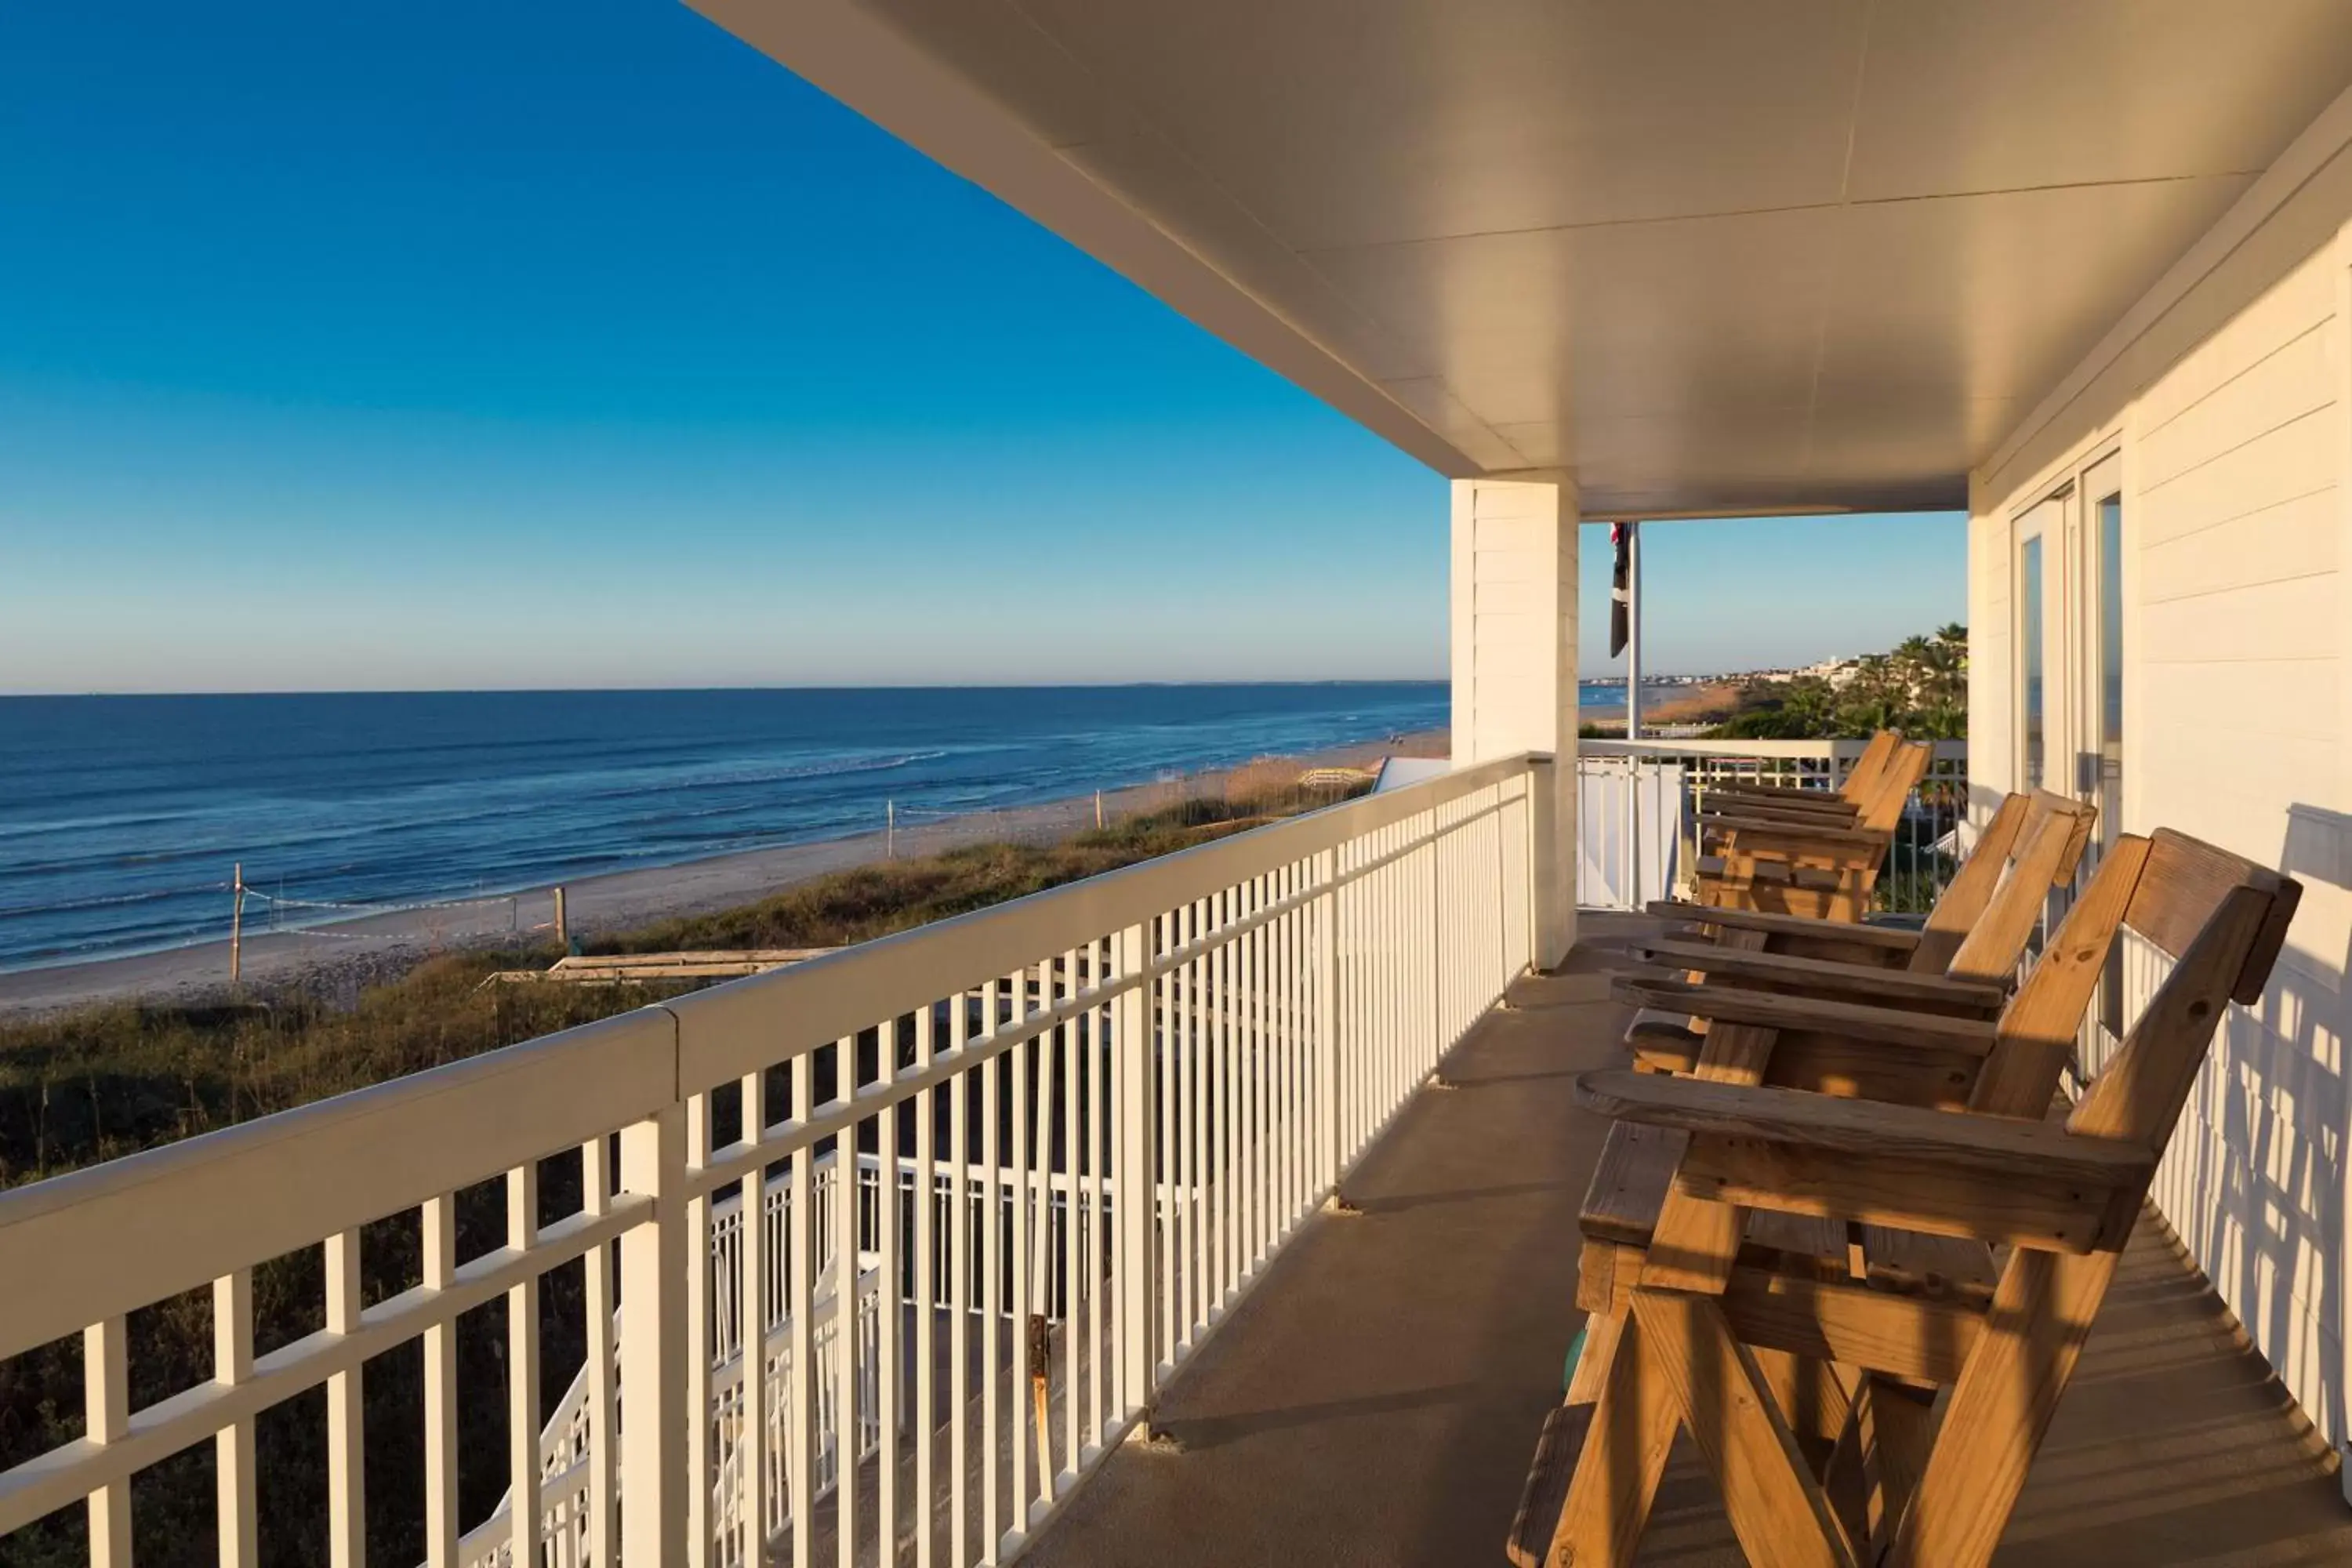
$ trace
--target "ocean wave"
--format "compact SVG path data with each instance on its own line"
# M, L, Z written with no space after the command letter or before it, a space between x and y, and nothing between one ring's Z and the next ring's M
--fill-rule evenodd
M589 791L573 798L609 800L656 795L682 790L732 786L737 787L889 772L953 755L949 748L900 753L866 754L798 764L750 764L740 767L683 773L663 770L654 775L616 787Z
M21 838L30 838L100 829L153 827L189 821L195 814L184 810L99 816L69 817L25 821L0 820L0 842Z
M95 895L37 905L0 905L0 921L188 899L226 890L223 888L184 888L152 889L109 895Z

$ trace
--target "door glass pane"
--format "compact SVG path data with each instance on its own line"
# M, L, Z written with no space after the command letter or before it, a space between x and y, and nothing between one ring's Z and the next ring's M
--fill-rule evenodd
M2021 710L2023 717L2023 788L2030 790L2042 786L2044 775L2044 742L2042 587L2042 540L2037 535L2023 542L2021 547L2020 661Z
M2113 846L2122 829L2121 744L2123 734L2123 648L2121 575L2122 506L2120 495L2108 495L2097 503L2097 565L2099 605L2099 665L2101 684L2100 789L2095 802L2101 813L2097 834L2103 845ZM2126 1029L2122 942L2112 947L2103 972L2097 1012L2107 1039L2090 1041L2097 1052L2086 1061L2095 1070L2104 1067L2110 1041L2120 1041Z
M2098 502L2100 658L2103 689L2101 742L2102 799L2098 802L2106 819L2106 837L2119 830L2121 809L2120 785L2123 710L2122 600L2120 577L2122 509L2120 495L2113 495Z

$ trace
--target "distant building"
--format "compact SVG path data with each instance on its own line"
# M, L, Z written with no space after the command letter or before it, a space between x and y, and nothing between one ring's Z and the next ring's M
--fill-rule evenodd
M1832 658L1795 671L1797 677L1821 679L1833 689L1843 689L1859 674L1860 659L1855 658Z

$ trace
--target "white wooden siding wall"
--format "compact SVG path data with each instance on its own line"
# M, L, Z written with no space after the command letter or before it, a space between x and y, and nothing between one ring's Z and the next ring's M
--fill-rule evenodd
M2174 826L2293 873L2305 898L2265 997L2253 1009L2231 1008L2154 1190L2157 1202L2305 1411L2340 1450L2352 1437L2346 1409L2347 1141L2352 1131L2344 1045L2352 1026L2352 360L2346 326L2352 272L2352 131L2337 127L2338 145L2248 222L2168 304L2077 374L2074 396L2006 444L2000 466L1976 476L1971 529L1971 752L1976 784L2012 786L2011 519L2122 432L2125 484L2126 714L2123 827ZM2162 956L2142 947L2126 954L2126 1021L2162 978Z
M1541 481L1458 480L1453 486L1451 563L1452 746L1454 766L1533 751L1558 757L1549 802L1550 842L1565 849L1550 858L1549 885L1538 889L1538 963L1556 963L1572 941L1575 898L1572 847L1577 843L1577 778L1573 762L1578 710L1578 510L1573 485Z
M2138 489L2127 500L2137 616L2137 736L2125 764L2129 827L2175 826L2275 865L2288 864L2290 824L2315 809L2331 816L2344 803L2343 325L2337 310L2337 247L2312 254L2146 391L2130 419ZM2344 1140L2352 1119L2343 1078L2345 892L2292 865L2308 889L2290 949L2261 1005L2232 1011L2188 1106L2157 1189L2158 1203L2296 1397L2335 1442L2343 1443ZM2136 1012L2165 966L2145 951L2128 962L2126 1012Z

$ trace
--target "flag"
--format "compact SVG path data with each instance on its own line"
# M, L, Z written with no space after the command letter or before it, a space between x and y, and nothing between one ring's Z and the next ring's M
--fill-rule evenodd
M1611 534L1614 553L1610 629L1610 656L1613 658L1623 655L1630 635L1630 562L1632 529L1626 522L1611 524Z

